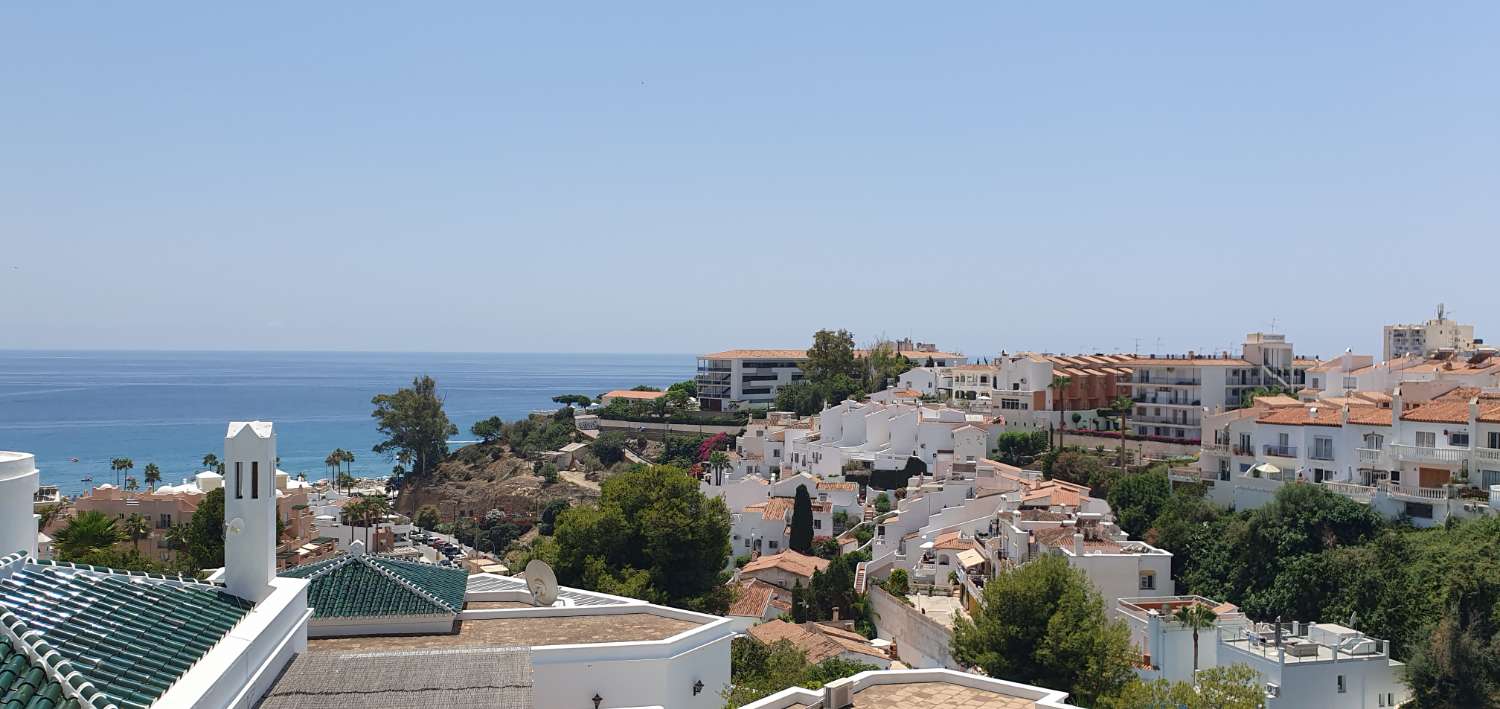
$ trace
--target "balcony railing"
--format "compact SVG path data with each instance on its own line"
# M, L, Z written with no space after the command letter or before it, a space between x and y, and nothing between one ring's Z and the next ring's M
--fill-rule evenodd
M1493 463L1500 463L1500 449L1478 447L1474 449L1474 456L1476 460Z
M1500 484L1495 485L1491 485L1489 489L1489 503L1490 507L1500 511Z
M1204 451L1221 455L1228 455L1231 447L1226 443L1204 442L1201 447Z
M1387 453L1381 449L1359 448L1358 453L1360 462L1366 464L1380 464L1389 462L1389 457Z
M1298 448L1295 446L1288 446L1265 444L1263 448L1264 455L1270 457L1293 458L1298 458Z
M1315 448L1308 455L1309 459L1323 461L1331 461L1335 460L1335 456L1331 450L1320 451Z
M1343 482L1324 481L1322 484L1327 489L1338 494L1358 500L1367 501L1372 500L1378 488L1371 486L1366 486Z
M1409 486L1385 482L1383 485L1387 493L1393 497L1423 500L1445 500L1454 497L1453 491L1449 488L1434 488Z
M1411 462L1461 463L1468 458L1468 449L1454 448L1440 448L1410 445L1406 444L1391 444L1399 461Z
M1254 454L1253 450L1253 446L1248 446L1235 445L1232 449L1233 455L1240 456L1250 456Z

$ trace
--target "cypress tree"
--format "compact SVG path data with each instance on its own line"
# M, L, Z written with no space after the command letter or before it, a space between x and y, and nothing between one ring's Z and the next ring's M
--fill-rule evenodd
M795 495L791 523L789 546L792 550L805 554L812 554L813 524L813 513L810 495L805 485L799 485Z

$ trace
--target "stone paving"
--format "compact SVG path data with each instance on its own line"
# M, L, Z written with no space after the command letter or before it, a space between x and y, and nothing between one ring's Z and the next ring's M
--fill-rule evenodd
M854 697L856 709L924 709L928 708L959 709L1032 709L1036 706L1033 701L943 682L917 682L902 684L874 685L856 693ZM793 709L805 709L805 705L793 705Z
M459 631L453 634L376 636L337 638L310 638L308 644L311 651L381 651L437 648L533 646L662 640L699 626L696 622L674 619L647 613L506 618L459 621Z

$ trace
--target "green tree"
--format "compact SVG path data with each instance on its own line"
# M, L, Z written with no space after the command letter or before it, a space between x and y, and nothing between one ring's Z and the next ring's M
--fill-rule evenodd
M881 585L888 593L899 598L909 595L911 592L908 572L904 569L900 568L895 568Z
M790 528L788 547L794 551L805 554L812 554L813 524L813 513L810 495L805 485L799 485L795 493Z
M120 476L122 472L127 471L133 468L133 462L130 458L124 457L111 459L111 470L116 473L116 487L120 487Z
M668 387L667 391L670 395L675 392L680 392L684 396L696 398L697 394L696 384L695 380L690 379L679 382L673 384Z
M1053 392L1053 404L1058 412L1057 437L1057 446L1061 447L1063 440L1064 416L1067 410L1067 400L1063 393L1072 383L1072 378L1065 375L1054 375L1049 385Z
M131 492L137 491L139 488L138 480L133 476L125 476L124 489Z
M150 489L154 490L161 479L161 473L159 467L154 463L149 463L144 467L143 477L145 482Z
M202 464L204 468L210 471L216 471L220 469L220 463L218 457L212 453L203 455Z
M163 535L163 540L168 548L175 551L179 551L183 550L187 547L189 530L187 525L183 523L177 523L166 529Z
M865 348L864 360L867 372L865 384L866 391L878 391L894 384L901 374L911 369L915 365L912 361L901 354L893 342L884 339L880 339Z
M1124 475L1116 479L1109 489L1107 499L1119 526L1133 538L1141 538L1156 519L1172 494L1171 483L1165 471L1158 467L1143 473Z
M131 542L135 550L139 552L139 541L148 537L151 529L150 523L139 513L133 513L124 520L121 530Z
M722 499L704 497L693 477L680 469L664 466L642 466L604 480L598 504L574 506L558 515L556 523L557 573L562 584L619 594L711 613L724 613L730 600L725 570L730 556L730 515Z
M810 416L820 412L824 409L825 396L822 389L813 383L805 380L783 385L778 389L774 405L777 410L794 412L799 416Z
M1209 668L1196 675L1197 685L1160 679L1150 682L1133 679L1116 694L1103 700L1099 706L1103 709L1152 709L1169 707L1173 709L1262 709L1264 705L1264 693L1258 674L1246 665L1238 664Z
M567 394L552 397L552 402L564 405L573 405L581 408L590 406L593 403L591 398L585 395L579 394Z
M436 506L431 504L424 505L418 509L414 517L414 523L420 528L427 531L433 530L441 521L441 517L440 512Z
M501 438L504 426L503 421L497 416L493 416L486 419L480 420L471 426L471 433L481 439L482 442L488 444L496 442Z
M565 498L561 498L550 501L540 515L539 522L537 526L539 534L551 536L554 533L557 516L562 512L569 508L569 501Z
M343 477L338 474L343 461L343 448L336 448L325 457L325 468L338 478Z
M627 439L624 433L616 431L609 431L602 434L590 444L590 449L599 460L601 464L607 467L611 466L624 460L627 447Z
M873 505L877 514L882 515L890 512L892 504L890 499L886 492L881 492L874 500Z
M200 569L217 568L224 566L224 488L218 488L206 494L187 524L187 552L193 566Z
M1068 690L1076 702L1087 705L1118 692L1132 675L1132 652L1128 631L1122 622L1107 620L1102 599L1082 572L1072 568L1062 556L1048 555L1002 573L983 589L983 607L972 619L959 617L954 620L953 653L960 662L982 668L989 676Z
M1121 395L1114 398L1111 403L1108 411L1117 417L1119 422L1120 441L1117 450L1118 459L1117 466L1123 469L1125 465L1125 444L1129 436L1127 422L1127 416L1133 411L1134 401L1128 396Z
M356 479L350 474L343 472L338 472L335 483L336 487L343 489L346 495L349 494L356 483Z
M54 547L62 560L71 560L80 558L92 552L109 549L115 544L126 539L126 534L116 525L116 520L98 511L85 511L77 514L54 534Z
M729 470L732 466L731 461L727 453L721 450L714 450L709 455L707 462L707 467L710 473L715 476L716 481L720 479L720 474Z
M854 349L854 339L851 333L846 330L831 331L826 329L814 332L813 345L806 351L806 359L801 367L807 379L817 383L829 382L839 375L857 382L864 382L864 367L857 359Z
M371 399L375 408L371 416L377 420L377 427L385 439L372 448L375 453L385 455L406 452L412 455L413 463L409 475L418 478L425 478L430 475L434 467L445 458L448 452L447 440L458 432L457 426L450 421L444 412L442 398L438 396L436 383L429 375L414 378L411 388L403 388L392 394L380 394Z

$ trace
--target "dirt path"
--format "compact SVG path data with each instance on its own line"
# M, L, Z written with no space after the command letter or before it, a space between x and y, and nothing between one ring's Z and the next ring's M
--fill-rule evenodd
M585 488L598 492L601 488L599 482L588 480L584 472L569 470L559 471L559 476L566 481Z

